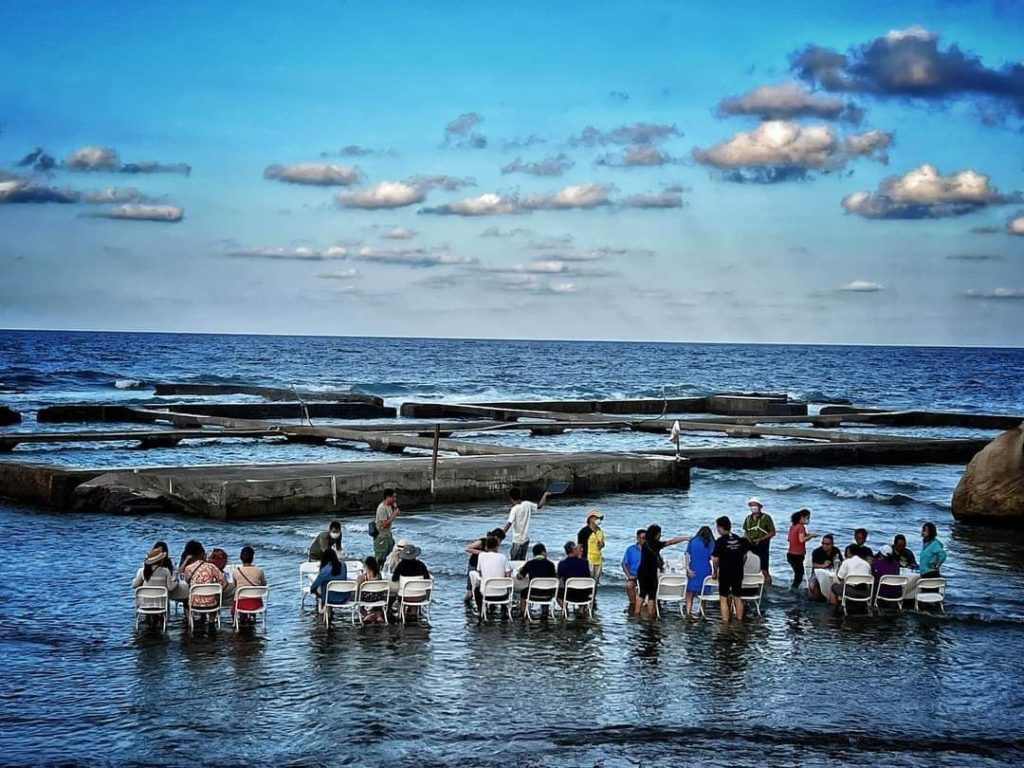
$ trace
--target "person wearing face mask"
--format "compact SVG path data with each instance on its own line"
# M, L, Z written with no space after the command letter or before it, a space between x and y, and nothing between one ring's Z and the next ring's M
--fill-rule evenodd
M308 557L309 560L319 562L324 553L329 549L335 550L339 558L343 559L344 553L341 537L342 535L341 523L336 520L330 523L327 531L322 532L318 534L309 548Z

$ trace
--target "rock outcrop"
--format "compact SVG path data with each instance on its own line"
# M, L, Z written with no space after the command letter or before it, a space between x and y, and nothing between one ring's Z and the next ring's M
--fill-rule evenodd
M1006 432L991 442L970 461L954 493L952 501L952 514L958 521L1012 527L1024 527L1024 422L1017 428Z

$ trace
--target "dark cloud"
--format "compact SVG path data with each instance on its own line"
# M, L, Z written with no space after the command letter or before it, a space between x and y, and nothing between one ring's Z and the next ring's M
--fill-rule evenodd
M683 162L681 160L653 146L647 145L636 145L627 147L618 152L604 154L595 159L595 164L603 166L627 168L632 167L654 167Z
M164 163L153 161L122 163L116 150L109 147L95 146L90 145L81 148L72 153L66 160L64 165L68 170L83 172L111 172L131 174L178 173L189 176L192 167L185 163Z
M57 167L57 163L54 157L47 153L43 148L38 147L25 156L17 163L18 167L29 167L38 172L46 172L52 170Z
M126 163L119 168L119 173L132 174L175 173L180 173L187 176L191 174L191 167L185 163L175 163L141 162L139 163Z
M267 167L262 174L265 179L300 185L325 186L348 186L358 183L362 177L361 169L356 166L348 166L323 163L300 163L291 165L273 164Z
M666 190L658 193L645 193L629 195L622 201L621 205L628 208L649 209L661 209L682 208L685 204L679 192L671 192Z
M985 226L974 227L969 231L973 234L988 235L995 234L999 234L1004 231L1002 227L991 225L987 225Z
M33 182L14 177L0 181L0 204L18 204L51 203L68 204L78 202L79 197L78 193L68 188L55 188L37 184Z
M740 184L759 184L768 185L780 183L806 181L810 180L812 176L808 169L792 166L769 166L768 167L741 169L733 169L722 172L721 177L724 181Z
M104 190L95 191L86 193L82 196L82 200L87 203L98 204L109 204L140 203L149 202L151 199L136 188L132 187L126 188L121 188L111 187Z
M488 146L488 138L475 130L483 121L483 117L475 112L463 114L449 122L445 127L444 142L445 146L462 149L482 149Z
M961 50L955 43L943 48L939 46L939 36L919 26L896 30L842 53L812 44L791 57L792 70L802 79L829 91L938 102L959 98L979 99L988 103L990 120L997 122L1007 109L1024 116L1024 63L1008 62L998 68L987 67L976 54Z
M518 156L514 161L505 165L501 169L501 174L522 173L537 176L553 177L562 175L576 164L566 154L562 153L537 161L527 162Z
M860 124L865 112L855 104L832 96L813 92L801 83L793 81L758 87L742 95L723 99L718 106L718 115L722 117L747 115L768 119L816 118Z
M925 164L901 176L888 177L881 182L877 191L873 193L862 191L846 196L841 203L846 212L873 219L913 219L954 217L968 214L989 206L1013 203L1022 200L1020 193L1005 195L992 187L988 176L969 169L943 176L934 165Z
M610 91L608 95L611 100L622 103L629 101L630 95L623 91L614 90Z
M522 149L536 145L546 143L546 139L538 134L530 134L526 136L508 139L503 142L503 147L505 150Z
M467 187L474 187L477 183L475 178L471 177L457 177L445 175L419 175L408 179L406 183L426 189L440 188L446 191L457 191Z
M585 146L589 147L612 144L623 145L647 145L660 143L674 136L678 137L684 135L675 124L656 124L640 122L632 125L625 125L605 131L589 125L585 127L580 134L569 139L570 146Z
M946 256L946 259L951 260L974 262L993 261L1003 261L1005 257L998 255L990 254L960 253Z
M510 238L518 236L530 237L534 234L532 230L525 228L516 228L502 232L499 227L493 225L484 229L479 235L479 237L486 238Z
M338 153L340 156L355 157L360 157L372 154L373 150L353 144L341 148Z

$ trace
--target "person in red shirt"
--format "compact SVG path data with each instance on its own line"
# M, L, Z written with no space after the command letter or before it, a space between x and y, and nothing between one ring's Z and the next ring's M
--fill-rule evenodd
M806 526L809 522L811 513L809 509L802 509L793 513L791 517L791 526L788 536L788 543L787 560L793 570L794 575L791 590L796 591L804 579L806 551L806 545L807 541L817 538L817 534L808 531Z

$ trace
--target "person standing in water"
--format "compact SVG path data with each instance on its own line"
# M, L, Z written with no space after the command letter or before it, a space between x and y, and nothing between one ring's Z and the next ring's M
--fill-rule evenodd
M521 491L517 486L509 490L509 498L512 503L507 521L502 530L506 533L512 528L512 543L508 557L512 561L526 561L530 542L529 530L532 514L545 506L549 497L549 493L545 492L536 503L523 500Z
M811 540L817 538L817 534L808 531L806 526L809 522L811 513L809 509L801 509L791 515L791 526L788 537L788 544L787 559L793 571L792 591L796 591L804 580L806 552L806 543Z
M748 508L750 512L745 519L743 525L744 536L748 539L752 546L752 550L759 558L761 571L764 577L765 586L771 586L772 580L769 571L770 549L770 541L777 533L771 516L763 512L763 505L758 498L751 498L748 502Z
M374 522L374 556L378 563L384 563L394 546L393 523L400 513L397 499L397 494L394 489L388 488L383 493L383 498L376 510Z

